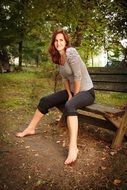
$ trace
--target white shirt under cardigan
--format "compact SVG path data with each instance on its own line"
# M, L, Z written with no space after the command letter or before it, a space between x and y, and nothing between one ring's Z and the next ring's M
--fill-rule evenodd
M92 88L93 88L93 84L87 69L85 63L84 63L76 49L72 47L70 47L66 49L66 60L64 65L59 65L59 67L60 73L63 79L64 80L68 80L69 82L71 91L74 92L74 81L79 81L81 82L80 91L86 91Z

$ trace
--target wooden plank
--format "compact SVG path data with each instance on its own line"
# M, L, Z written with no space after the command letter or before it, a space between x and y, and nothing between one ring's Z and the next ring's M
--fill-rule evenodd
M124 136L127 130L127 108L126 110L121 123L119 128L116 133L116 135L114 139L112 144L112 148L116 148L120 147Z
M98 90L108 91L121 92L127 92L127 68L110 68L98 67L94 67L92 68L88 68L88 70L92 79L94 86L95 89Z
M107 75L99 74L101 75L94 74L90 74L91 77L93 82L95 81L96 82L104 81L105 82L110 82L108 83L112 82L119 83L123 83L127 84L127 75L117 75L111 74L113 75L105 74Z
M119 128L121 124L123 116L124 115L120 116L122 117L111 114L107 114L106 113L105 118L109 121L117 128ZM126 129L125 135L127 138L127 131Z
M106 113L118 114L116 115L124 113L124 110L119 109L111 106L98 104L96 103L95 103L91 105L81 109L82 110L89 111L87 112L92 112L96 114L98 114L104 116L105 116L105 112Z
M63 127L67 127L66 117L64 115L63 113L57 125L57 127L61 127L59 128Z
M105 116L106 120L110 121L112 124L118 128L120 127L120 124L122 120L122 117L114 115L115 114L106 113Z
M111 68L101 67L88 67L88 70L90 74L94 73L98 74L96 73L102 73L100 74L104 73L102 74L109 72L107 73L114 74L127 74L127 68L123 68L117 67L118 68L113 68L109 67Z
M94 86L94 89L97 90L106 91L121 92L127 93L127 84L121 83L114 83L100 82L93 82Z
M91 116L79 114L78 116L79 120L79 126L81 123L81 126L83 122L84 126L87 125L85 126L92 127L90 126L95 127L95 131L97 128L100 128L116 132L116 127L110 122L104 119L97 118L93 116Z

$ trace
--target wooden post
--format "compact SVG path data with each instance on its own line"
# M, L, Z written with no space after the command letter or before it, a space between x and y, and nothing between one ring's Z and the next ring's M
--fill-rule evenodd
M61 127L59 128L64 127L68 124L66 124L66 119L64 114L63 113L57 125L57 127Z
M119 148L117 147L121 146L122 141L124 136L127 129L127 107L126 109L122 119L119 129L117 129L116 135L114 139L111 147L114 148Z

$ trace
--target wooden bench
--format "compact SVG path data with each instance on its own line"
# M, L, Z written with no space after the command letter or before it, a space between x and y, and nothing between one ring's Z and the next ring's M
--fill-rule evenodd
M94 85L95 93L97 92L95 91L118 92L127 93L127 68L107 68L101 67L97 68L93 67L95 68L88 68L89 73L92 79ZM91 105L81 109L83 111L91 112L95 114L101 115L103 117L107 120L111 122L115 127L117 127L116 133L112 143L112 148L116 148L120 146L122 142L123 138L126 133L127 129L127 105L125 105L121 108L117 108L111 105L99 104L95 102L95 103ZM60 123L63 122L64 114L61 118ZM62 108L63 107L59 108L62 112ZM112 100L109 101L112 103Z

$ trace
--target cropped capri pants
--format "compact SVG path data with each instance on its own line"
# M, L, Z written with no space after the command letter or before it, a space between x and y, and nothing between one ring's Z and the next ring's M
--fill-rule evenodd
M77 109L90 105L94 102L95 98L94 90L93 88L87 91L82 91L78 93L74 96L72 92L72 96L73 96L69 101L68 98L68 94L66 90L62 90L47 96L41 98L39 103L37 107L39 111L43 114L44 114L48 113L49 109L53 107L58 107L62 105L64 105L64 115L67 116L76 116L77 114Z

